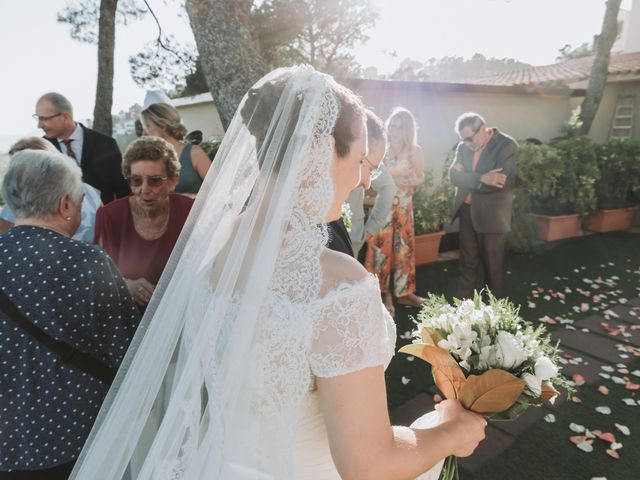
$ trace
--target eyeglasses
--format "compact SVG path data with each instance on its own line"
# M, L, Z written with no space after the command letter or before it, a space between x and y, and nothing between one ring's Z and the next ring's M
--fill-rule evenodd
M365 155L364 159L367 163L369 165L370 171L370 180L373 181L379 177L381 175L382 171L382 161L378 166L374 166L369 159Z
M480 130L482 126L482 125L476 129L473 134L467 137L461 138L462 142L469 143L473 142L474 137L477 135Z
M65 112L58 112L58 113L48 116L40 116L36 114L32 114L32 118L40 122L43 122L48 121L63 114Z
M129 177L128 176L127 180L131 188L138 188L142 187L145 179L148 186L152 188L157 188L163 185L168 178L167 176L156 175L150 176L145 176L133 175Z

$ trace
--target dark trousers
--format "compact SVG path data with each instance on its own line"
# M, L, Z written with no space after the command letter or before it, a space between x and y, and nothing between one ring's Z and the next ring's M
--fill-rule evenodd
M5 472L0 472L0 480L67 480L69 477L75 463L74 461L67 463L50 468L41 470L19 471Z
M506 237L507 233L479 233L475 231L471 218L470 206L464 203L460 208L459 214L460 218L459 249L459 265L460 273L457 294L458 298L472 298L476 283L477 273L481 264L484 270L485 284L496 297L500 297L502 293L502 276Z

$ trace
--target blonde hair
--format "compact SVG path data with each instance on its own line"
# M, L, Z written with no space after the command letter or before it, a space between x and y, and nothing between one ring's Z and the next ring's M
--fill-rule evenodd
M403 148L412 148L417 146L417 128L414 116L410 111L402 107L395 107L385 124L386 131L388 131L391 122L394 118L398 118L400 122L402 134L401 136L402 140Z
M184 138L188 131L185 126L181 123L181 119L178 111L170 105L163 103L153 103L140 113L143 122L152 122L159 127L164 129L170 136L180 141Z

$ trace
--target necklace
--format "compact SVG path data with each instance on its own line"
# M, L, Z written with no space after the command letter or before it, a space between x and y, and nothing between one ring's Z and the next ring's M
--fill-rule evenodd
M151 241L160 238L167 230L171 211L167 210L164 216L165 217L163 223L159 226L153 224L153 219L140 214L137 208L134 212L132 209L134 227L136 231L143 239Z

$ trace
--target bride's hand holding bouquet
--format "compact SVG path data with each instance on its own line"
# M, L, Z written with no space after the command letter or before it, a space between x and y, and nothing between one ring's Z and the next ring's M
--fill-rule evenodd
M483 303L480 294L476 293L473 300L455 300L452 306L442 296L430 295L418 315L414 343L401 348L400 352L416 356L431 364L435 383L446 399L457 399L464 408L494 420L512 420L518 418L529 406L553 403L558 392L553 385L569 386L557 367L558 349L551 342L543 327L534 328L526 323L518 314L518 308L507 300L496 298L490 295L488 304ZM447 479L457 478L457 466L455 457L448 457L440 478Z

